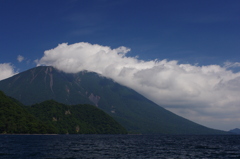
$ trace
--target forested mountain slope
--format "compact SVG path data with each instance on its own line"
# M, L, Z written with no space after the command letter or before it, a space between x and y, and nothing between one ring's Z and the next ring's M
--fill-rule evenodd
M127 132L125 128L123 127L112 118L101 110L91 105L76 105L72 106L59 103L52 100L43 102L32 106L24 106L15 100L11 98L6 96L3 92L0 91L0 134L126 134Z

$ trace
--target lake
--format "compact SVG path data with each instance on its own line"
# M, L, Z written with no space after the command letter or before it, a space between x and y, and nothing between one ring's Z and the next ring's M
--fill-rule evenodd
M75 159L84 158L89 159L114 158L129 158L134 159L151 158L174 159L181 158L179 159L215 158L217 159L240 158L240 135L0 135L0 158L4 159Z

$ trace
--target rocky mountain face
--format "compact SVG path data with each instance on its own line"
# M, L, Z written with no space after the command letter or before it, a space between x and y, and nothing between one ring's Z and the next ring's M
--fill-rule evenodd
M0 90L4 91L7 95L12 97L27 105L31 105L52 99L58 102L66 104L91 104L101 109L112 117L132 133L157 134L220 134L224 132L208 128L195 123L176 115L147 99L133 90L119 84L110 79L101 76L95 73L84 71L74 74L70 74L62 72L52 67L41 66L26 71L4 80L0 81Z

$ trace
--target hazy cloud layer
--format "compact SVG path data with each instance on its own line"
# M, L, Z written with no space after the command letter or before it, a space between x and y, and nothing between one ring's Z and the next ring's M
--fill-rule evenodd
M158 104L180 115L197 122L211 127L223 129L230 129L236 127L236 124L240 122L239 113L240 115L240 100L239 96L240 92L240 73L234 73L226 68L233 67L238 67L239 63L226 62L225 66L213 65L201 66L186 64L180 64L176 61L159 60L147 61L138 60L136 57L127 57L126 54L131 49L124 47L120 47L112 50L109 46L94 45L82 42L70 45L64 43L59 45L55 48L44 52L44 56L39 60L36 61L38 65L51 65L62 71L70 73L75 73L83 70L94 71L106 77L112 78L116 81L137 91Z
M7 78L12 76L17 72L14 72L14 70L13 66L9 63L3 63L1 64L0 65L0 80L6 79Z

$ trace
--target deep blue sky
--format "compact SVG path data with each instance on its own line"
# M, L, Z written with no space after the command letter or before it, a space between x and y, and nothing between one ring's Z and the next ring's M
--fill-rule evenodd
M80 42L87 42L107 46L114 48L121 46L125 46L131 48L131 52L127 56L138 56L144 60L161 59L177 60L181 63L186 63L203 65L216 64L223 65L225 61L240 62L240 1L236 0L141 0L83 0L0 0L0 47L1 51L0 58L0 63L11 62L20 72L24 70L35 66L33 61L42 57L44 51L54 48L59 44L65 42L70 44ZM20 63L16 60L18 55L24 56L25 60Z

